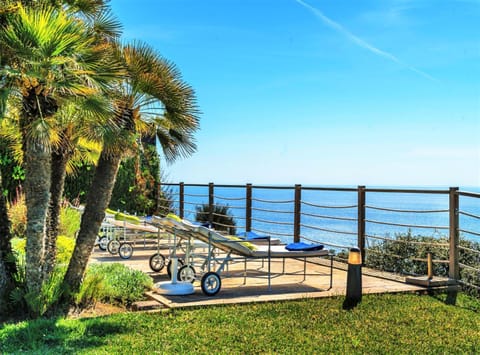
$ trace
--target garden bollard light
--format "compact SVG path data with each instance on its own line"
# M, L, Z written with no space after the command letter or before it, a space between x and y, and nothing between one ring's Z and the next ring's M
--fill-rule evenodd
M361 251L357 248L351 248L349 252L348 261L347 279L346 298L343 304L343 309L351 309L355 307L361 301L362 297L362 274L361 270L362 266L362 260Z

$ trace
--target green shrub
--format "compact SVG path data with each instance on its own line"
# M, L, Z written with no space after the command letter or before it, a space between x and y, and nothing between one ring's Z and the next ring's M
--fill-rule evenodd
M59 236L58 236L56 245L57 247L57 264L68 264L73 253L73 252L75 245L75 240L73 237L69 237L61 235Z
M79 211L73 208L67 206L61 208L59 223L59 235L63 235L72 238L74 238L79 229L80 229L81 215Z
M115 263L109 264L92 264L88 269L80 290L76 297L77 304L83 306L100 301L111 303L119 303L125 305L129 305L134 302L144 298L145 289L150 289L153 285L152 279L147 275L137 270L133 270L122 264Z
M380 270L409 275L427 275L427 264L425 260L429 251L432 255L432 259L437 260L449 260L449 241L447 237L443 236L438 238L418 235L414 236L409 232L405 234L397 234L394 240L386 240L368 247L365 266ZM479 296L477 288L480 287L480 272L467 268L470 267L480 270L480 243L460 238L459 246L460 244L459 260L460 264L469 266L461 268L460 278L463 282L475 286L473 287L466 285L465 290L471 294ZM433 274L437 276L448 276L449 270L449 264L445 262L441 263L433 262ZM448 246L443 246L439 244L445 244Z
M212 223L214 228L219 231L223 231L231 235L236 235L236 223L233 216L230 212L228 205L221 206L219 205L213 205L212 216ZM209 204L203 204L200 206L196 206L196 213L195 220L199 222L209 222L210 208Z
M8 215L11 222L11 231L12 237L25 237L27 218L27 213L25 201L25 196L22 194L18 194L14 202L9 205L8 210Z

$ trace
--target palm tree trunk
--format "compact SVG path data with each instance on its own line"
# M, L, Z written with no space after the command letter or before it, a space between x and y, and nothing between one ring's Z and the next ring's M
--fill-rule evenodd
M43 147L33 142L26 141L24 154L25 182L24 181L27 213L26 238L26 286L28 291L39 295L43 281L42 270L43 266L44 244L46 236L46 220L50 197L50 187L51 157L47 150Z
M64 280L64 284L70 292L67 297L79 290L86 268L91 253L102 222L105 216L105 211L109 204L121 160L121 154L113 154L109 155L103 150L100 156L92 185L88 192L85 209L82 218L79 232L74 250Z
M59 219L61 207L61 200L63 195L66 173L66 166L71 154L67 152L61 152L53 151L51 158L51 176L50 199L50 204L47 219L47 233L45 245L44 264L43 272L45 281L49 277L55 265L57 253L56 243L58 236Z

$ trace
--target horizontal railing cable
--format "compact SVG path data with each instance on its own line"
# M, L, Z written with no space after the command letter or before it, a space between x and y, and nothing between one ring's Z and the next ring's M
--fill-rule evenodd
M348 246L326 242L322 241L321 244L322 244L333 247L341 249L347 249L351 247L352 246ZM302 236L300 236L301 238L302 239L312 243L319 243L319 241L317 240L312 239L308 237Z
M385 211L393 212L406 213L442 213L449 212L449 210L447 209L426 210L412 210L398 209L379 207L375 206L365 205L365 208L369 209Z
M357 218L345 217L328 216L322 215L313 214L311 213L301 212L301 215L325 219L339 220L348 221L355 221L359 220Z
M293 222L286 222L274 221L261 219L252 217L251 220L263 223L272 224L287 225L292 226L294 225Z
M229 208L240 209L238 208L244 209L244 207L238 206L233 206L222 204L212 204L213 207L223 208L227 207Z
M273 210L265 209L254 207L253 207L250 209L257 211L265 212L276 213L293 214L295 213L292 211L287 211Z
M293 235L290 233L282 233L278 232L266 231L256 228L251 228L252 231L258 232L269 236L271 235L280 236L290 237Z
M480 250L477 250L469 248L459 245L458 247L459 249L475 253L480 254Z
M403 256L395 254L390 253L382 252L367 248L366 251L369 252L376 254L380 254L390 256L399 259L405 259L405 256ZM414 261L423 262L427 262L428 260L427 258L411 257L407 259ZM433 259L432 262L435 263L448 264L450 260L437 259Z
M252 201L254 201L268 203L273 203L277 204L282 203L293 203L296 201L292 200L263 200L265 199L252 198Z
M366 234L365 237L373 239L385 241L390 242L396 242L406 244L426 245L429 246L449 247L449 243L443 243L437 242L433 243L429 242L424 242L411 240L393 239L374 235L370 235Z
M480 271L480 269L478 268L467 265L460 263L459 262L459 266L463 268L466 268L477 271Z
M184 196L193 197L209 197L209 195L207 194L186 194L185 192Z
M231 228L242 228L244 227L236 226L237 225L224 224L219 222L213 221L212 224L224 227Z
M226 197L214 195L215 199L227 200L236 201L242 200L246 200L246 198L244 197L237 197L239 198L231 197Z
M320 231L322 231L339 234L353 235L357 235L357 232L352 232L342 231L331 229L330 229L319 227L304 224L300 224L301 227L308 228Z
M195 206L200 205L198 203L190 202L185 201L184 204L187 205L191 205Z
M304 201L301 201L301 204L303 204L314 207L321 208L342 209L355 208L358 206L356 205L341 205L337 206L333 205L321 205L308 202Z
M433 229L449 229L449 227L447 226L431 226L421 225L403 224L399 223L385 222L373 220L365 219L365 222L369 222L369 223L385 225L396 226L414 228Z
M480 290L480 286L472 284L460 279L461 280L457 280L459 283L468 287L473 288L477 290Z
M478 219L480 219L480 216L478 215L473 214L465 212L466 211L461 211L460 209L459 213L460 215L464 215L470 217Z
M480 233L471 231L470 230L458 229L459 232L461 232L477 236L480 236Z

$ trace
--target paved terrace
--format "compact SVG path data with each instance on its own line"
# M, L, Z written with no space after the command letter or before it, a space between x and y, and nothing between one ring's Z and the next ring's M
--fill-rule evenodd
M244 283L243 270L244 266L243 262L229 264L229 269L221 274L222 287L219 293L212 297L204 296L198 281L194 282L195 294L185 296L170 296L160 295L154 292L148 292L150 298L169 308L229 304L291 300L297 299L342 296L346 295L346 285L347 275L345 263L334 262L333 275L333 285L330 290L329 265L329 258L312 258L316 263L307 263L307 275L305 281L303 275L303 261L285 259L285 269L290 275L277 275L283 268L282 259L272 259L272 268L271 289L268 288L267 269L267 263L262 267L262 261L248 261L246 285ZM135 244L133 256L127 260L123 260L117 255L113 255L106 251L101 251L96 246L90 260L91 263L106 262L117 262L122 263L134 269L142 271L151 276L155 282L168 281L166 267L158 273L151 270L149 266L149 259L156 251L156 247L148 243L144 245L143 241ZM364 294L396 293L401 292L424 292L427 288L405 283L405 278L364 268L362 280ZM169 250L164 249L160 252L166 256Z

